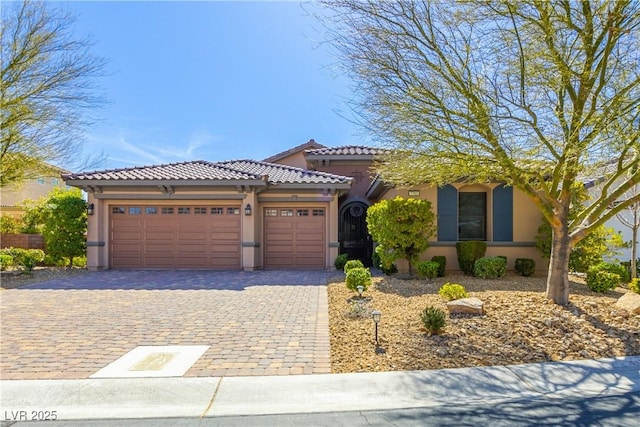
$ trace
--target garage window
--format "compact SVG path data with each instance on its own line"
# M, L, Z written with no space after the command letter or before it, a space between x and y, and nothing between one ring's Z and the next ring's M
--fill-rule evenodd
M145 207L145 214L157 214L158 212L158 211L157 207Z
M129 215L138 215L142 214L142 209L139 207L129 207Z
M189 207L178 207L178 214L190 214L191 212L191 208Z
M172 207L162 207L162 214L173 214L174 212L174 208Z
M282 209L280 212L280 216L285 217L292 217L293 215L293 209Z
M315 217L325 216L325 210L323 209L313 209L312 214Z
M277 209L265 209L265 216L274 217L278 216L277 215Z
M227 207L227 214L230 215L239 215L240 213L240 209L238 208L233 208L229 207L228 209Z
M309 210L307 209L298 209L297 212L296 211L298 217L305 216L309 216Z
M224 208L220 207L212 207L210 211L211 214L214 215L223 215L224 213Z
M125 212L126 212L124 207L112 207L112 214L125 214Z
M206 214L207 212L207 208L205 207L195 207L194 210L194 214Z

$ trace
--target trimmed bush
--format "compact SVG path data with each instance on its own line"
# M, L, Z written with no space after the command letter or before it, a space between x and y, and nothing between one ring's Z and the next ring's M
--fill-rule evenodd
M344 254L339 254L336 258L334 262L336 269L340 271L344 271L344 269L345 265L348 260L348 255L343 253Z
M433 258L432 256L432 261L436 262L439 264L438 271L438 276L436 277L443 277L445 276L446 266L446 257L444 256L434 256Z
M457 284L446 283L439 289L438 294L447 301L451 301L468 297L469 295L463 285Z
M346 278L345 280L347 288L357 293L357 287L362 285L365 291L371 286L372 282L372 278L370 270L368 268L360 267L354 267L346 270Z
M422 323L425 329L428 330L431 335L435 335L439 334L444 327L446 323L446 312L438 307L429 306L423 310L420 315Z
M617 274L602 270L592 268L591 267L587 273L586 280L587 285L592 291L597 292L605 292L609 290L613 289L620 284L620 276Z
M527 277L532 276L535 272L535 260L528 258L517 258L515 261L515 270L519 275Z
M636 293L640 294L640 279L636 278L634 278L629 284L628 286L630 290Z
M8 268L14 265L14 260L12 256L8 254L0 254L0 271L4 271Z
M350 260L345 263L344 268L345 273L354 268L364 268L364 267L363 263L359 260Z
M616 274L619 276L622 283L626 283L630 281L630 276L629 272L626 267L618 263L600 262L594 266L599 270L608 272Z
M438 276L438 272L440 264L436 262L432 261L424 261L416 264L416 270L419 277L424 278L431 280Z
M485 255L487 246L486 242L480 241L464 241L462 242L457 242L456 247L458 260L461 270L467 275L474 275L474 268L476 261Z
M506 273L506 259L502 257L484 257L477 260L474 267L474 275L481 278L486 279L493 279L503 277Z
M31 272L36 265L40 262L44 261L45 256L44 251L37 249L8 248L7 248L0 250L0 254L8 255L13 258L14 265L18 265L22 269L27 272Z

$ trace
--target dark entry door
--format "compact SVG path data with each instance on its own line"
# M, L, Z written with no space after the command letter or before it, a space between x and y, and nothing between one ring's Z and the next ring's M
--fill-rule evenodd
M366 221L366 214L368 206L364 203L360 202L352 202L343 206L340 212L340 253L346 253L350 259L359 259L366 266L371 266L372 262L371 258L372 254L372 240L368 232Z

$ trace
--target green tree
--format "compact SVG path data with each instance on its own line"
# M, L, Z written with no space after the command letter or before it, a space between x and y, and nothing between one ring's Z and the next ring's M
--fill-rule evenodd
M3 4L0 37L1 52L0 83L0 186L13 185L47 172L50 167L47 162L79 165L82 132L93 120L91 112L104 103L104 99L95 86L95 78L103 74L106 61L89 53L92 43L89 39L74 38L72 27L75 18L46 2L26 1ZM99 158L92 161L85 160L83 166L98 162Z
M55 258L69 257L68 269L73 268L73 258L86 254L87 205L79 189L69 190L59 190L55 189L48 198L42 215L43 221L43 234L45 241L47 253Z
M377 251L380 257L382 265L386 268L390 268L395 261L403 258L407 260L409 265L409 273L413 275L413 265L418 261L419 255L429 247L429 238L435 234L435 216L428 201L415 199L405 199L400 196L392 200L383 200L368 208L366 218L368 229L374 239L380 246L381 250Z
M640 194L621 201L621 197L640 180L640 70L638 66L640 27L640 3L632 0L590 1L549 0L495 1L473 0L462 2L428 1L326 0L325 5L336 13L327 15L333 43L347 71L356 81L357 89L353 107L360 115L362 125L379 141L393 150L376 169L384 180L398 184L503 181L529 195L549 223L553 232L546 296L555 302L566 306L569 298L569 256L573 247L616 214L640 200ZM592 176L604 162L610 165L597 195L570 217L569 212L575 193L582 190L581 177Z

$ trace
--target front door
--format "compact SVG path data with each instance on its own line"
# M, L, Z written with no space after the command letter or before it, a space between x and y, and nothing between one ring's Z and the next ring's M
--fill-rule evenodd
M366 214L368 206L364 203L360 202L352 202L344 205L340 211L340 253L346 253L349 259L359 259L366 266L372 266L372 240L368 232L366 221Z

